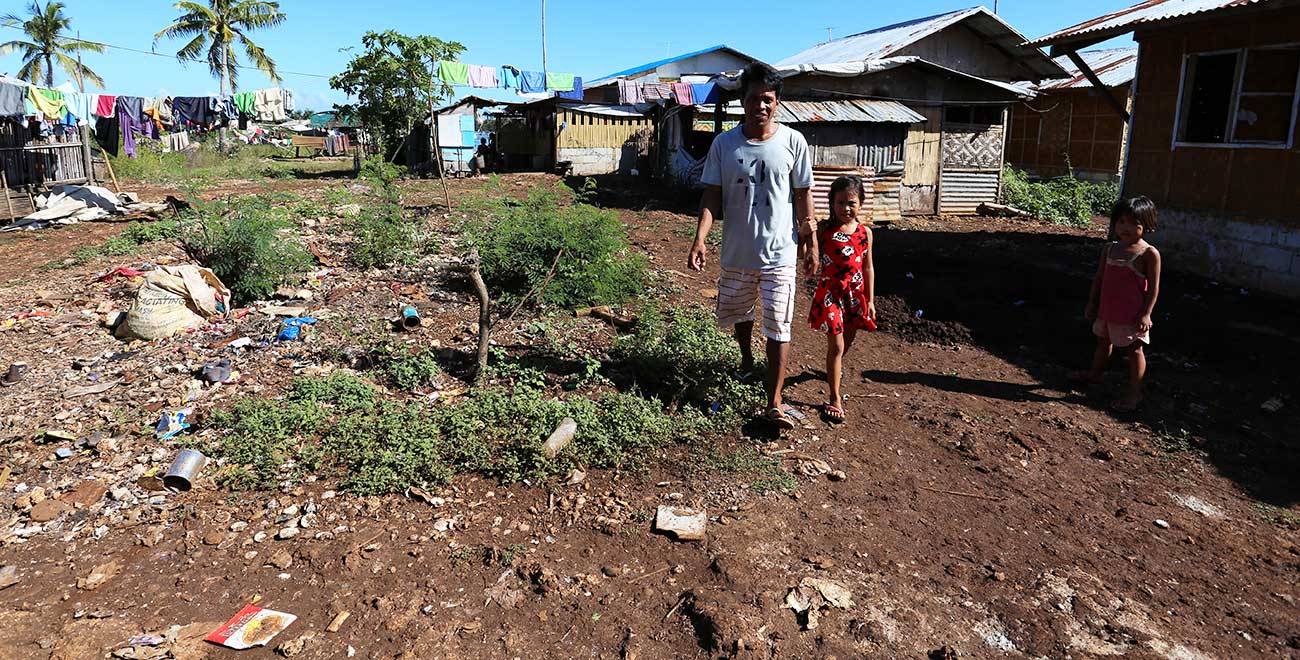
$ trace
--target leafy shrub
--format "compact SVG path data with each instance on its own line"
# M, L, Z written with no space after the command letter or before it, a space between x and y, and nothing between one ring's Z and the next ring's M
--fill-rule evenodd
M81 265L99 257L110 256L127 256L137 254L140 245L172 239L178 234L179 222L174 220L159 220L151 222L132 221L120 234L107 238L103 243L93 246L83 246L75 249L70 259L48 263L41 268L52 269Z
M740 362L740 351L734 340L717 329L713 313L700 305L684 305L666 313L653 304L640 311L633 333L618 338L611 352L611 359L617 365L635 376L636 384L647 390L668 398L681 399L702 403L732 399L741 392L733 374Z
M419 235L420 223L402 216L401 192L397 184L405 169L391 164L378 157L371 157L364 162L359 177L370 184L375 203L366 205L361 214L353 224L353 231L356 241L353 247L351 257L355 264L362 267L384 267L396 264L408 264L415 260L418 254L421 240Z
M469 217L461 228L463 237L480 252L484 279L495 295L498 291L505 300L517 299L544 280L554 263L556 267L553 277L536 302L567 306L587 304L613 304L625 301L643 289L645 278L645 260L631 251L617 212L602 210L584 203L567 204L560 191L543 186L532 187L523 201L508 197L499 181L494 178L484 193L472 198L464 205Z
M283 208L273 207L260 197L233 197L211 202L201 201L194 197L194 204L182 229L182 244L191 257L211 269L231 291L236 301L243 303L267 297L293 274L308 269L315 262L290 232L294 225Z
M179 233L179 220L158 220L150 222L132 221L119 236L137 245L176 239Z
M1040 181L1031 181L1026 173L1006 165L1003 174L1002 202L1025 211L1040 219L1056 224L1075 226L1089 226L1093 215L1108 215L1118 195L1117 185L1107 183L1092 183L1068 176Z
M313 401L285 402L248 398L237 401L231 411L217 411L212 414L209 425L228 428L229 432L218 440L214 448L216 455L223 457L230 465L217 476L218 484L234 490L245 490L273 487L282 476L282 470L287 462L300 456L305 456L303 438L315 432L326 418L325 410Z
M413 353L396 352L387 346L380 348L381 357L380 364L382 369L399 388L410 391L435 384L442 372L433 351L428 349Z
M417 405L404 405L382 402L370 415L343 415L325 440L324 452L346 470L342 487L352 492L363 495L382 494L399 491L409 486L425 484L442 485L450 478L452 471L443 456L444 443L437 425L426 411Z

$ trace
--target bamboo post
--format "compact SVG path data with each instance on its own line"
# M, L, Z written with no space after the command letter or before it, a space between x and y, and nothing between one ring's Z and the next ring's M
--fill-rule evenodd
M12 200L9 193L9 189L5 172L0 168L0 185L2 185L4 190L6 204L8 211L8 216L11 220L15 217L14 213Z
M120 194L122 192L118 181L113 170L109 156L106 152L100 152L103 154L107 170L113 183L116 192Z

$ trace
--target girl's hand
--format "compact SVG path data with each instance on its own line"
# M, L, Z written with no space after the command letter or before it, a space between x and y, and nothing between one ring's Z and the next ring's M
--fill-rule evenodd
M877 320L877 313L876 308L874 303L874 299L867 301L867 307L866 311L867 315L867 318L873 321Z
M1098 311L1097 305L1090 303L1085 307L1085 311L1084 315L1086 320L1092 321L1096 320Z
M1149 331L1153 325L1151 317L1149 314L1144 314L1137 319L1135 326L1138 333L1145 333Z

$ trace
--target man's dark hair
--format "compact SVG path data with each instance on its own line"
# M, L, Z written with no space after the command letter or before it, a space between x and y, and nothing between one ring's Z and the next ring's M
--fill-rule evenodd
M783 80L779 73L771 66L762 62L753 62L743 69L740 79L740 90L743 98L747 96L750 86L756 86L762 89L772 89L779 100L781 95Z

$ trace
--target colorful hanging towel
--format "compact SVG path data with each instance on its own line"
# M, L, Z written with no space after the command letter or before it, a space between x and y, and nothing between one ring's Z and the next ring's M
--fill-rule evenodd
M498 86L497 73L497 69L493 67L474 65L468 65L468 82L470 86L480 88L494 88Z
M65 92L64 95L67 108L67 112L75 116L78 123L89 123L93 122L92 114L96 103L96 95L76 92Z
M701 83L699 84L691 84L693 100L695 104L705 104L717 102L717 89L715 83Z
M447 61L440 61L438 65L438 77L445 83L467 85L469 84L468 71L468 65L463 63Z
M675 99L679 105L694 105L692 86L688 83L672 83L672 92Z
M25 114L26 110L26 90L20 86L4 82L0 82L0 116L21 116Z
M665 83L645 83L643 89L643 98L648 102L667 100L671 98L671 88L669 84Z
M102 95L101 93L98 97L94 114L100 117L113 119L116 105L116 96L112 95Z
M49 118L58 119L64 117L66 110L63 93L55 90L32 86L27 88L27 99L30 109L40 113Z
M642 83L624 80L618 81L619 95L619 102L622 104L638 104L644 102L643 87Z
M558 91L563 92L572 91L574 86L574 75L563 73L552 73L548 72L545 77L546 91Z
M521 84L521 77L517 68L508 65L500 67L500 81L502 89L513 89L517 91Z
M582 79L580 76L575 76L573 80L574 87L572 91L562 92L557 93L557 97L576 100L584 100L584 95Z
M255 92L241 92L234 94L233 99L234 103L238 111L243 114L250 115L255 114Z
M521 85L520 89L521 93L546 93L546 83L545 78L542 72L530 71L521 71Z

